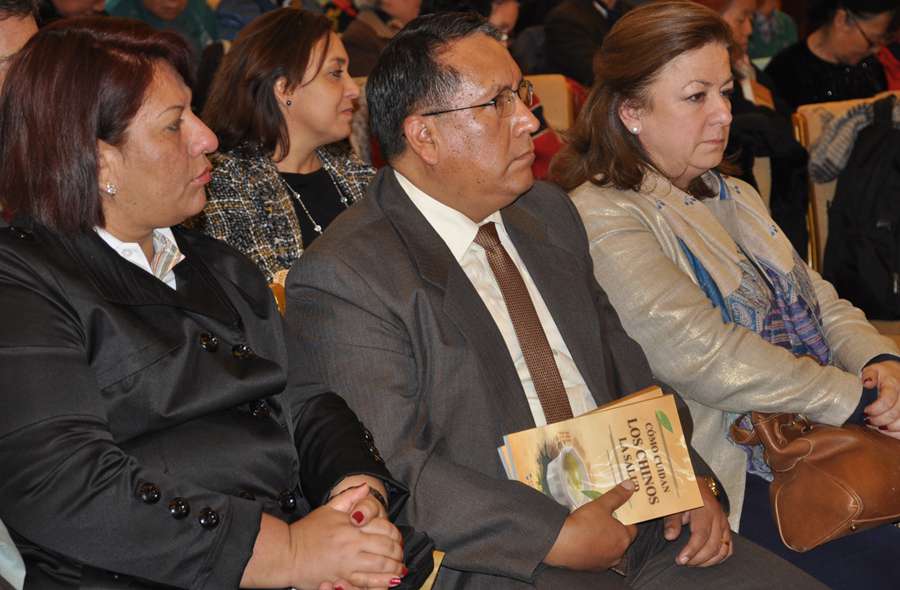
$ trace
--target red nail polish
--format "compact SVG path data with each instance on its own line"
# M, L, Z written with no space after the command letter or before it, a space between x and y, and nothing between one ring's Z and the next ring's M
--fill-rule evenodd
M393 588L401 584L401 579L399 578L394 578L390 580L389 587Z
M338 585L334 587L334 590L343 590L345 589L341 586Z
M886 425L882 425L877 427L879 428L877 429L884 431L888 430L888 426Z
M409 569L405 566L402 567L401 577L405 577L408 573Z
M360 511L354 511L351 516L358 524L361 524L364 519L364 514Z

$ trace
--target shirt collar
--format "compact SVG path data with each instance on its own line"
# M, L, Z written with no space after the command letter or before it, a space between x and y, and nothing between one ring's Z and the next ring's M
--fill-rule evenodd
M399 172L393 170L398 182L413 203L445 243L456 261L460 263L468 248L473 242L480 226L492 222L502 228L503 224L502 217L498 210L479 223L476 223L459 211L442 203L425 193Z
M132 242L124 242L103 228L95 227L95 231L119 256L163 280L174 267L178 263L185 258L178 246L171 228L158 228L153 231L154 256L152 261L148 261L138 243Z

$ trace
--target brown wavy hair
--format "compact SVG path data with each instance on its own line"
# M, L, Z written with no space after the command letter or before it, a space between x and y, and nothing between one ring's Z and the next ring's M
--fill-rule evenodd
M668 63L682 54L713 43L723 45L731 52L734 45L729 26L711 9L694 2L676 0L648 3L626 14L611 29L595 57L595 82L574 126L567 135L568 143L552 161L550 178L569 191L589 180L599 186L612 186L621 190L638 190L647 171L656 169L637 137L628 131L619 116L620 108L627 102L640 107L650 106L649 87ZM697 178L688 189L700 196L705 196L705 186Z

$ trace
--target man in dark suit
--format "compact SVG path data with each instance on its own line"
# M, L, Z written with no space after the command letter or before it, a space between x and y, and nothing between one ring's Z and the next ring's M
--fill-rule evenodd
M622 10L622 0L563 0L549 12L544 22L546 39L546 53L552 71L559 72L577 81L586 87L590 87L594 81L593 64L594 55Z
M702 485L703 508L637 526L624 526L611 515L631 494L623 485L573 512L529 487L507 480L496 450L504 435L585 411L654 382L641 350L625 333L594 277L584 229L566 195L550 185L533 183L531 133L538 123L529 112L530 89L512 58L480 16L443 13L417 19L393 39L367 82L367 96L375 134L390 165L378 174L365 199L337 219L291 271L287 284L291 384L300 385L307 379L325 379L365 419L394 474L412 488L405 518L428 531L447 556L437 582L439 588L680 588L723 584L744 589L776 584L794 588L820 588L813 580L729 532L723 510L709 487ZM625 579L609 570L612 566L628 573ZM697 473L711 476L698 459Z

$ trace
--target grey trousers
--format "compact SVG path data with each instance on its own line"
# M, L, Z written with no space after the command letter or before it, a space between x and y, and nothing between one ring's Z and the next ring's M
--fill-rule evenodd
M629 575L624 577L612 572L578 572L555 568L546 568L540 571L532 584L506 578L442 568L435 585L435 589L495 590L499 589L582 590L699 590L712 589L747 590L828 590L826 586L782 559L734 533L733 537L734 553L727 561L711 567L697 568L680 566L675 563L676 556L689 539L689 529L685 527L680 538L670 543L663 539L644 555L629 559Z

